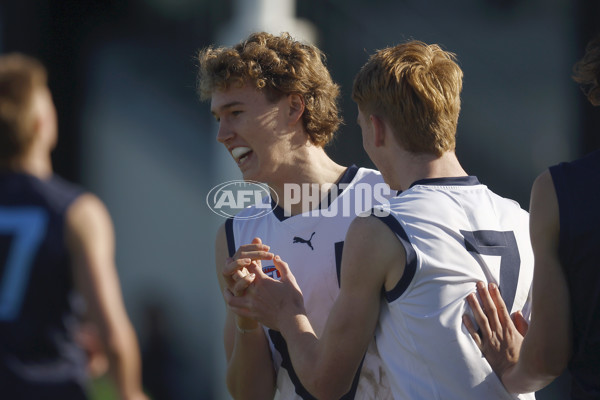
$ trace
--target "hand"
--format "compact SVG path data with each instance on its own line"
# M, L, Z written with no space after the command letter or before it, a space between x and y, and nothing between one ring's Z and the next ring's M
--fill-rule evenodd
M231 257L227 258L224 266L221 271L224 279L225 285L223 293L224 297L228 293L234 296L238 296L243 295L245 291L254 279L254 274L249 273L248 268L252 265L262 271L261 260L268 260L273 258L273 254L268 252L269 246L262 244L261 238L254 238L251 244L243 245L239 247L235 254ZM237 327L243 330L252 330L258 327L257 321L246 318L236 313L235 318Z
M273 279L263 273L262 269L253 264L249 270L254 276L253 282L246 290L244 296L234 296L231 291L224 291L225 301L237 315L255 320L272 329L279 330L281 325L289 318L301 314L305 314L303 297L295 279L288 266L278 255L272 259L281 276L280 280Z
M273 254L268 252L269 246L262 244L260 238L254 238L251 244L241 245L233 256L227 259L222 271L226 285L226 289L236 296L242 295L247 287L251 284L253 277L248 270L251 264L262 270L261 260L272 260Z
M511 318L501 296L497 284L489 283L489 292L483 282L478 282L477 290L483 306L483 310L474 293L468 294L467 299L479 328L479 332L467 314L463 316L463 322L471 336L490 364L492 368L500 378L507 372L515 366L518 360L523 337L527 331L528 325L525 319L520 312L513 314L514 322Z

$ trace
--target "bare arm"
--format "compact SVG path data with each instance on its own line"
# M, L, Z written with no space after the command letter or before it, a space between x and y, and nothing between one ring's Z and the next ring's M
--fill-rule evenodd
M530 235L535 258L532 299L532 320L524 340L516 329L496 286L491 283L489 291L479 282L478 289L485 311L480 306L473 295L468 296L468 300L481 331L481 337L466 316L465 324L474 339L509 392L516 393L534 392L544 387L561 374L566 367L571 351L571 320L568 288L558 256L559 234L559 222L558 203L550 173L547 171L537 178L532 189L530 213Z
M234 399L272 399L275 391L275 374L268 342L262 326L254 320L236 316L228 307L224 330L224 342L227 361L227 387ZM216 271L222 293L235 286L235 282L231 275L233 271L233 266L237 261L241 267L244 257L239 258L239 252L234 256L235 260L225 263L228 258L226 235L224 225L218 230L215 248ZM246 331L242 333L235 325Z
M321 338L317 337L306 315L302 295L286 263L277 258L273 261L283 277L278 282L257 271L253 286L249 287L244 297L226 296L228 303L238 312L261 321L266 325L280 331L286 340L294 368L303 384L312 395L320 399L337 399L348 392L369 343L373 336L379 313L382 289L391 274L401 275L405 259L404 251L394 234L380 220L369 218L356 218L347 233L342 260L341 291L330 313Z
M98 198L90 194L85 194L79 197L68 210L66 221L66 242L73 262L75 283L78 289L83 295L89 308L90 316L97 327L109 360L109 368L121 398L125 400L141 400L146 399L141 386L141 363L137 338L126 312L122 297L120 285L114 261L115 246L112 222L107 210Z
M527 392L537 390L545 386L562 373L566 367L571 351L571 326L570 303L567 283L559 259L559 218L558 203L550 172L546 171L536 179L532 189L530 207L530 235L535 258L532 299L532 321L522 346L519 361L514 369L508 371L502 377L504 385L512 392Z

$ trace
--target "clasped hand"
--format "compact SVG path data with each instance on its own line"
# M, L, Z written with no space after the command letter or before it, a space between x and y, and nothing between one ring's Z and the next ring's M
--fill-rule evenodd
M305 313L302 293L287 263L283 261L280 257L269 252L269 246L263 244L259 238L255 238L251 244L241 246L233 256L227 259L222 271L226 284L223 294L225 301L231 310L239 317L253 320L278 331L287 318ZM261 260L272 260L281 277L280 280L273 279L264 273L262 269Z

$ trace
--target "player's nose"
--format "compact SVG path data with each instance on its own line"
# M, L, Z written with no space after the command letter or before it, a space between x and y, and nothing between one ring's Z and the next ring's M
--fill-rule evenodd
M219 126L216 138L217 142L224 143L231 139L235 136L234 132L226 126L228 125L223 122L223 121L219 122Z

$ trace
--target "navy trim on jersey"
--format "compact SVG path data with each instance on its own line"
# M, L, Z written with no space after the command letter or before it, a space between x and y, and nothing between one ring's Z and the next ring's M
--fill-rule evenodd
M335 260L336 266L336 271L337 275L338 287L340 287L341 281L341 266L343 249L344 245L344 241L339 241L341 242L336 242L334 245Z
M281 367L285 368L288 372L290 379L294 385L296 394L298 394L303 400L318 400L310 394L302 384L293 367L286 342L280 332L270 329L269 328L268 333L275 348L282 355L282 360ZM355 397L364 359L364 355L363 358L354 377L350 391L341 397L340 400L353 400Z
M389 291L384 292L385 297L388 302L392 302L402 295L408 287L412 280L416 272L417 260L416 253L409 240L406 233L396 218L391 215L380 217L376 216L373 212L373 215L387 225L396 235L402 244L406 252L406 264L404 272L401 278L395 286Z
M236 251L234 235L233 230L233 218L228 218L225 222L225 230L226 234L229 257L233 257Z
M355 177L358 170L360 168L353 164L349 167L346 170L340 179L336 183L338 187L337 195L333 196L331 191L328 193L327 202L323 202L319 205L319 209L322 209L325 204L330 205L333 200L343 193L343 189L338 185L350 183ZM284 209L275 203L273 199L271 199L271 205L273 209L273 213L279 221L284 221L291 216L284 216Z
M417 180L410 185L410 187L417 185L445 186L470 186L479 185L480 183L476 176L463 176L459 177L451 177L433 178Z

